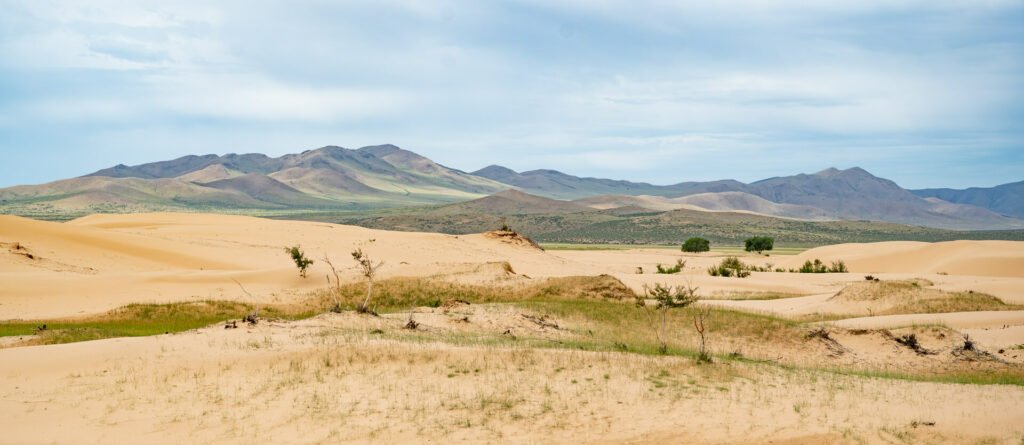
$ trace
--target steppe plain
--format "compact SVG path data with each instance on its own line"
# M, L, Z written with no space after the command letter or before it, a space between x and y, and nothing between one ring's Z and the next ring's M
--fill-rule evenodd
M610 443L1023 443L1024 435L1024 243L1008 241L894 242L824 246L791 255L739 254L743 263L772 270L798 268L807 260L844 261L849 273L752 272L747 278L710 277L707 269L735 251L688 254L667 249L541 250L524 239L504 234L451 235L385 231L331 224L219 215L154 213L88 216L61 224L0 215L0 327L49 322L48 330L0 336L0 443ZM692 307L668 312L668 354L658 354L654 332L632 296L657 283L698 287L701 308L710 307L708 339L712 363L697 362ZM216 316L223 307L231 316L204 326L164 334L64 343L69 336L97 334L84 325L140 317L140 307ZM378 316L350 311L332 312L325 255L338 267L345 310L362 300L366 287L349 254L357 247L384 264L373 288ZM254 308L248 291L265 310L259 323L225 330L225 322ZM303 278L283 248L298 244L314 262ZM669 265L686 260L679 274L655 274L656 264ZM407 330L411 310L418 327ZM905 344L911 333L918 348Z

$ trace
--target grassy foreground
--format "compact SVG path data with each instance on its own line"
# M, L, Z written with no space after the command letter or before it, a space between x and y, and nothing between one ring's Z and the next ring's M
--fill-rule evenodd
M441 333L386 329L376 334L404 342L439 342L467 346L494 345L598 351L618 351L644 355L659 355L657 341L643 311L633 306L633 292L611 276L556 278L519 286L489 286L458 284L414 278L385 279L375 286L374 299L379 313L406 313L412 305L436 307L450 300L462 300L476 305L491 304L554 317L571 336L557 341L529 336L509 337L497 333ZM231 319L240 319L253 310L250 304L223 301L164 304L134 304L103 314L76 320L35 320L0 322L0 336L30 336L29 344L57 344L106 338L154 335L195 329ZM707 332L717 347L716 360L764 362L757 351L795 351L815 340L808 338L811 325L774 316L715 308L707 317ZM964 367L941 370L871 369L802 364L784 360L768 360L771 365L784 368L870 377L953 383L1024 385L1024 371L1019 366L997 367ZM694 307L668 311L667 322L671 328L667 354L672 356L695 357L699 339L692 328ZM330 292L324 291L314 293L302 304L260 307L263 318L302 319L324 312L334 304ZM354 307L366 295L363 283L352 283L339 287L343 307ZM45 323L48 329L36 333L34 329Z

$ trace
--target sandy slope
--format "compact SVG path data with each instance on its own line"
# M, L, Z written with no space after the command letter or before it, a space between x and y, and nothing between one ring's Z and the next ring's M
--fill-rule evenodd
M817 258L827 263L837 260L843 260L851 271L865 273L895 272L910 273L944 273L959 275L1024 278L1024 242L1006 241L956 241L933 243L899 241L861 244L841 244L810 249L780 264L784 268L797 268L805 261Z
M583 269L533 248L509 246L481 235L456 236L400 232L386 232L349 226L222 215L159 214L126 215L94 215L63 224L30 220L11 216L0 216L0 242L7 246L18 243L35 258L31 259L0 246L0 319L56 317L102 312L131 302L164 302L214 298L241 299L246 297L231 280L241 281L247 289L274 301L289 301L325 284L326 267L321 258L328 253L348 281L358 279L349 253L357 247L387 264L381 271L381 277L432 275L465 265L510 260L519 273L542 276L554 271ZM315 262L303 280L283 247L299 244Z

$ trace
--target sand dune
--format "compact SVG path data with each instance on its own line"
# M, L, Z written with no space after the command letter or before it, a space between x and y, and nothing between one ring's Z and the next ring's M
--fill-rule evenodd
M852 272L867 273L895 272L912 273L940 273L996 277L1024 277L1024 242L1006 241L955 241L935 243L911 242L900 241L862 244L841 244L810 249L780 264L784 268L797 268L806 260L820 259L827 263L837 260L843 260Z
M268 302L286 302L324 285L327 268L320 259L326 254L342 268L343 280L359 280L349 254L355 247L386 263L380 276L420 276L437 274L470 263L510 261L518 272L541 277L560 269L579 270L568 261L529 247L513 246L479 235L459 236L383 231L321 223L272 220L239 216L155 213L123 215L93 215L63 224L0 215L0 242L12 245L17 243L33 255L33 259L0 248L0 319L60 317L102 312L128 303L201 300L210 298L248 300L231 280L236 278L251 291L264 296ZM301 278L284 248L299 244L314 261L306 279Z

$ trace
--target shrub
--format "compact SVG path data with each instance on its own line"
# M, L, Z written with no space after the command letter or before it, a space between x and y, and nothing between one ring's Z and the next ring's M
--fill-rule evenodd
M744 264L736 257L728 257L723 259L719 265L710 267L708 271L711 276L716 276L729 277L733 276L741 278L749 276L751 267Z
M745 240L745 250L749 252L756 252L759 254L765 251L769 251L773 249L774 240L772 237L762 236L755 236Z
M706 252L710 250L710 244L709 240L703 238L697 237L693 237L686 240L683 244L681 250L685 252L691 252L695 253L700 252Z
M284 249L288 252L299 270L301 277L305 278L307 269L314 261L305 257L304 253L299 246L293 246Z
M844 262L840 260L834 261L830 266L826 266L820 259L814 259L813 262L811 260L807 260L796 272L803 273L846 273L848 270Z
M678 259L676 265L668 268L663 267L660 263L656 265L658 275L659 274L674 274L678 273L685 267L686 261L682 260L683 259Z

